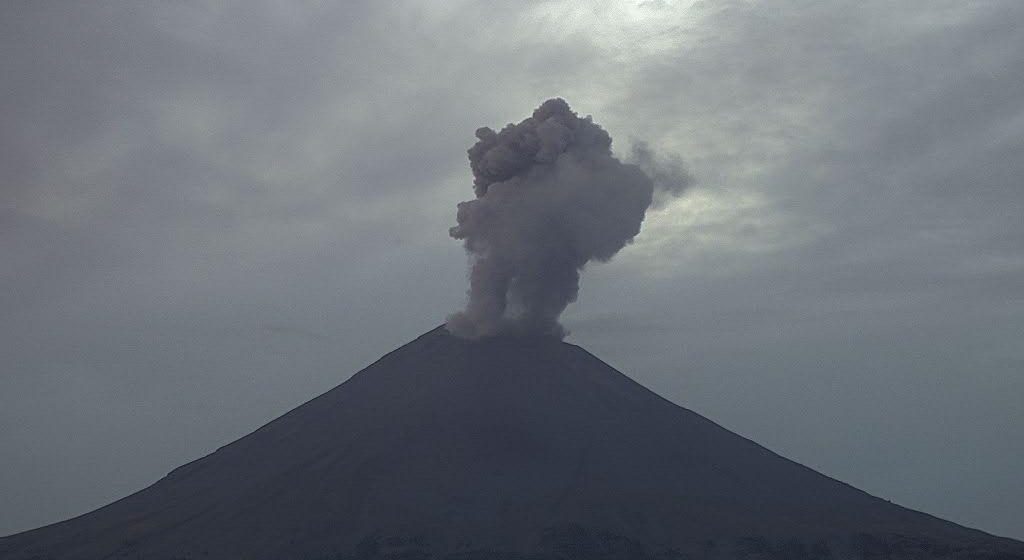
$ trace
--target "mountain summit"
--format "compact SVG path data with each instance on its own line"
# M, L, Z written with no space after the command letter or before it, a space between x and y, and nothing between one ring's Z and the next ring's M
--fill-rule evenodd
M891 504L786 459L650 392L581 348L551 338L506 336L467 342L439 327L394 351L335 388L211 454L175 470L149 488L75 519L0 539L0 558L7 560L121 559L499 559L503 560L768 558L787 559L889 558L1024 559L1024 543L993 536Z

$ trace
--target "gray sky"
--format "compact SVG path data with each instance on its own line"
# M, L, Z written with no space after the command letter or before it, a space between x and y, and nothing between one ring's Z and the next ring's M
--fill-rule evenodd
M649 214L639 237L610 263L587 267L580 298L563 316L570 338L652 389L788 457L887 499L997 534L1024 538L1024 186L1024 3L1018 2L646 2L421 3L139 2L4 2L0 8L0 351L0 535L80 514L150 484L176 466L212 451L338 383L379 356L439 323L465 303L466 256L448 235L457 202L473 196L466 154L476 128L519 121L547 97L559 96L606 127L623 157L634 139L683 157L697 183L684 196Z

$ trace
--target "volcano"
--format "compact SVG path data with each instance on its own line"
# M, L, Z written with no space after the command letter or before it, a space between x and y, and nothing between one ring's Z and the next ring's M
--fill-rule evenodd
M889 558L1024 559L1024 543L973 530L889 503L786 459L652 393L581 348L547 337L505 336L473 341L453 337L441 326L390 353L335 388L211 454L179 468L146 489L75 519L0 539L0 557L6 560L87 559L424 559L473 560L777 558Z

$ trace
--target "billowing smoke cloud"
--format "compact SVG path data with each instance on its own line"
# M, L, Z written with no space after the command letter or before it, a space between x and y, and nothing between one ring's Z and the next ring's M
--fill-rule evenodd
M557 318L578 295L580 270L590 261L608 261L639 232L646 210L653 204L656 186L668 194L679 194L691 182L678 158L661 166L645 143L634 146L633 157L638 164L624 163L612 156L610 135L588 117L580 119L563 99L549 99L519 124L509 124L498 133L487 127L476 130L477 143L468 150L476 198L458 204L457 225L449 230L452 237L463 240L472 260L467 309L448 317L448 330L463 337L476 338L507 332L534 333L562 337L565 333Z

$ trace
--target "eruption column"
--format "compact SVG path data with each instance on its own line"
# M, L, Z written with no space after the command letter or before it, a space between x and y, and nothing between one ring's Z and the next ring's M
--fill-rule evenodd
M645 145L638 165L620 162L611 153L611 136L588 117L579 118L562 98L547 100L520 124L509 124L498 133L487 127L476 130L477 143L468 150L476 198L458 204L457 225L450 230L451 237L462 240L471 258L470 285L466 309L448 318L450 332L470 339L507 332L530 333L562 337L566 333L557 320L564 309L578 297L580 271L590 260L608 261L638 233L646 211L651 206L656 185L648 168L653 160ZM673 183L669 194L678 194L686 185Z

